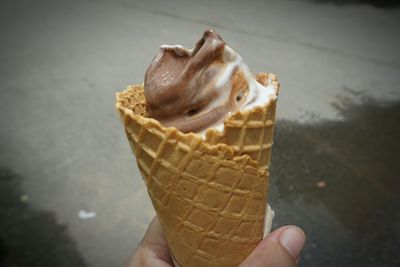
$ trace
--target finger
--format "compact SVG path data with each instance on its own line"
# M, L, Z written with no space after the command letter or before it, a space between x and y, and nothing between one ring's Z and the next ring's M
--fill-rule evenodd
M172 261L167 243L164 236L159 222L157 217L154 217L147 230L144 236L134 254L129 262L125 267L155 267L153 266L162 267L172 267Z
M140 245L145 246L160 246L167 247L167 243L163 233L157 216L155 216L149 226L143 238L140 243Z
M299 228L295 226L286 226L278 229L273 232L267 237L261 241L259 245L254 250L240 265L239 267L277 267L275 266L284 267L292 267L296 266L302 250L306 241L306 237L303 231Z

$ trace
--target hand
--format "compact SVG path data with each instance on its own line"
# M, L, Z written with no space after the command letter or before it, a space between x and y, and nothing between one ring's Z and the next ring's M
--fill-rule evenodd
M299 261L300 255L305 243L306 237L303 231L299 228L295 226L285 226L277 229L261 241L251 254L238 266L241 267L295 267ZM167 243L164 237L157 216L152 221L141 242L126 267L171 267L173 266Z

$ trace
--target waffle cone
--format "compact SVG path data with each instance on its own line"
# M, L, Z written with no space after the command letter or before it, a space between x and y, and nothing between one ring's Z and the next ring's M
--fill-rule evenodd
M225 130L222 134L212 130L207 131L206 140L193 133L183 133L173 127L164 127L156 120L146 117L146 102L142 85L134 85L127 88L124 92L118 93L116 106L121 118L128 139L146 186L172 254L176 262L182 267L218 266L223 267L236 266L245 259L260 241L263 236L268 187L268 169L275 112L275 98L264 107L259 107L243 112L237 112L225 120ZM267 74L258 74L257 79L272 79L278 91L279 86L275 77Z
M235 113L224 121L224 131L222 133L212 129L208 130L206 134L206 141L211 144L223 143L229 145L234 151L236 155L242 155L247 154L254 160L256 160L262 169L268 169L270 162L270 158L273 139L273 133L275 121L276 107L276 97L270 99L268 104L244 111ZM275 74L269 73L259 73L255 76L257 81L264 85L272 84L277 96L279 92L279 83Z

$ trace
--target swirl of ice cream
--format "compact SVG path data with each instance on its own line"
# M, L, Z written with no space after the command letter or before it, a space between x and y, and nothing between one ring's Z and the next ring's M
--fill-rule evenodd
M260 99L266 100L274 89L265 87L256 81L241 57L233 49L226 45L221 36L210 29L204 33L202 38L198 41L193 49L187 49L179 45L171 46L165 45L161 46L160 50L153 60L146 72L144 87L144 91L147 103L147 115L154 118L167 127L173 126L184 132L199 132L222 123L225 117L232 112L261 104Z

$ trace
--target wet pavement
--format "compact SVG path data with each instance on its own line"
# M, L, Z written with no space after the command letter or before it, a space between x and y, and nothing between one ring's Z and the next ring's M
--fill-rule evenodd
M29 204L29 197L21 192L20 183L22 179L19 175L8 169L0 168L0 219L0 259L0 266L64 266L73 266L82 267L86 266L82 257L76 247L75 243L68 235L66 231L66 226L58 223L54 214L46 211L39 211L33 208Z
M276 213L274 227L286 224L296 224L304 228L309 238L299 266L396 266L400 264L400 167L398 155L400 151L400 66L399 39L400 9L396 1L292 0L260 1L160 1L77 1L59 2L43 0L34 1L4 1L5 8L0 8L0 27L3 38L0 48L0 266L122 266L138 243L154 213L114 108L114 93L129 84L142 81L145 70L161 43L181 43L190 47L207 27L215 28L243 57L253 71L269 71L277 73L282 85L272 159L270 202ZM78 216L83 211L96 213L90 218Z
M309 242L305 250L301 266L398 266L400 262L399 252L400 246L400 213L398 208L400 204L400 169L398 153L400 152L400 102L379 104L366 100L360 104L348 103L340 107L339 111L343 114L345 120L341 122L325 122L306 125L288 121L280 121L277 126L271 174L272 178L270 199L273 206L277 211L275 225L289 224L293 223L302 226L309 236Z

